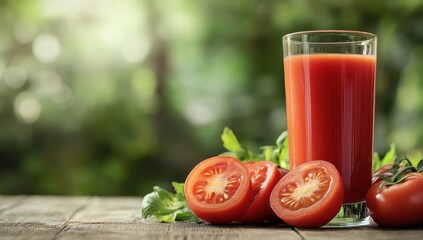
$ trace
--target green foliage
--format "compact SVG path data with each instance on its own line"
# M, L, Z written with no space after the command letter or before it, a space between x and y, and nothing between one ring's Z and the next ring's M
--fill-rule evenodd
M182 183L172 182L172 184L176 193L173 194L167 191L160 187L156 186L154 187L152 192L144 196L141 210L143 220L144 219L152 217L161 222L188 221L199 221L198 217L196 217L188 207L184 193L184 184Z
M411 157L406 157L405 154L403 158L400 158L400 156L397 156L396 145L393 143L391 143L389 151L384 155L383 159L380 159L379 153L375 152L374 151L373 158L373 164L372 166L373 172L377 171L378 169L387 164L392 164L398 161L406 159L408 164L411 165L418 166L419 164L423 164L423 161L420 161L420 159L423 159L423 155L421 151L412 152L408 155Z
M377 171L379 168L387 164L394 163L395 160L397 156L396 155L396 148L394 143L391 143L390 148L390 150L384 155L383 159L380 159L379 153L375 152L374 151L372 165L373 172Z
M277 145L276 152L280 154L278 154L278 158L279 166L281 167L289 170L290 169L289 160L289 152L288 139L288 135L287 131L284 131L279 137L277 140L276 145Z
M261 153L255 154L253 150L248 149L241 145L232 130L227 127L225 127L221 136L224 148L230 152L221 153L221 155L225 155L232 156L242 161L255 161L268 160L274 162L278 166L289 170L289 160L288 137L287 131L283 131L281 135L277 139L276 146L271 145L260 147Z
M262 159L263 158L259 155L255 155L252 150L246 148L241 145L232 130L227 127L225 127L221 136L224 148L230 152L225 152L220 155L225 155L232 156L242 161L258 161Z

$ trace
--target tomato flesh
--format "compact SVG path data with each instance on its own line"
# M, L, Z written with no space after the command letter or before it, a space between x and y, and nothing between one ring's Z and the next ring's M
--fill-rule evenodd
M281 177L281 173L277 167L273 162L267 161L259 161L261 162L249 163L245 163L249 171L250 177L252 184L252 193L253 199L251 203L248 207L240 217L238 217L236 221L246 223L256 223L261 222L267 220L273 220L277 217L270 206L269 198L272 191L275 185L277 184Z
M377 181L369 190L366 196L366 202L370 215L375 222L380 225L386 227L411 227L423 224L423 173L417 172L406 174L406 179L399 183L389 186L379 187L384 181Z
M325 161L311 161L302 164L296 167L283 177L275 187L270 198L270 204L273 210L282 220L291 225L299 227L305 227L310 228L322 226L326 224L336 216L342 206L344 193L341 176L334 166L330 163Z
M315 168L309 169L302 175L304 180L302 184L293 183L289 183L282 188L280 192L281 204L286 208L294 211L300 209L309 207L324 197L325 193L328 191L330 184L330 176L326 174L323 169L319 168Z
M251 202L252 194L252 187L247 168L238 160L234 158L225 156L217 156L205 160L201 162L191 171L186 180L184 189L188 204L191 209L198 217L207 222L215 224L219 224L231 222L241 215Z
M222 174L227 168L229 164L221 163L204 170L203 175L208 177L207 180L202 180L195 183L194 188L194 192L196 199L209 204L222 203L226 201L234 195L236 191L240 186L240 174L235 174L227 178Z

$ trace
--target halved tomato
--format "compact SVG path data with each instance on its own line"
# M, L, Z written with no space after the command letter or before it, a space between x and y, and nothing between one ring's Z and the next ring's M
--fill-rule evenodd
M248 171L241 161L229 156L217 156L205 160L199 163L189 174L185 182L185 187L184 191L186 196L187 202L193 213L203 220L210 223L217 224L221 224L230 222L234 220L242 214L244 210L248 207L252 199L252 187Z
M272 191L275 185L277 184L281 177L281 174L278 168L273 162L269 161L262 161L258 162L248 162L243 164L247 166L249 172L252 184L253 192L253 200L249 206L241 216L236 219L236 221L246 223L256 223L261 222L267 220L273 220L276 216L270 206L269 198Z
M288 174L283 177L275 187L270 198L270 204L273 210L282 220L291 225L298 227L305 227L309 228L322 226L326 224L336 216L342 206L344 193L342 179L336 168L330 162L316 160L304 163L291 170Z

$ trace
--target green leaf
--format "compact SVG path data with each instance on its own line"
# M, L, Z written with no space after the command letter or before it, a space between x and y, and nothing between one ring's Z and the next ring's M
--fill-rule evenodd
M238 152L243 150L243 149L233 131L227 127L225 127L221 136L221 140L222 138L224 148L232 152Z
M276 141L276 146L271 145L269 146L264 146L260 148L262 154L256 154L251 150L242 146L235 135L232 130L227 127L225 127L221 136L223 143L224 148L229 151L219 155L230 156L237 158L242 161L255 161L268 160L273 162L279 167L289 169L289 157L287 131L283 131L279 136Z
M242 160L247 161L255 161L255 162L263 160L263 156L261 155L257 155L251 150L247 150L247 157Z
M379 154L376 152L373 153L372 167L372 171L375 172L381 167L381 162Z
M200 222L202 221L191 212L180 212L178 213L177 213L174 221L183 221L196 222Z
M372 168L373 172L376 172L378 169L387 164L394 163L394 162L396 158L396 148L394 143L392 143L391 142L390 149L381 160L380 157L378 153L376 152L373 153L373 157Z
M280 153L278 159L278 164L279 166L288 170L290 169L289 154L289 149L288 142L287 133L285 130L278 139L283 139L283 141L279 142L278 143L280 150L281 148ZM280 137L283 136L283 138Z
M288 132L287 131L283 131L277 139L276 144L279 147L283 147L285 146L288 135Z
M272 161L276 163L275 159L274 154L275 147L273 146L265 146L261 147L261 148L263 152L263 156L262 160L267 160Z
M262 160L262 156L260 155L255 155L254 152L249 149L243 147L239 142L232 130L227 127L225 127L221 136L224 148L229 151L221 154L219 155L230 156L231 156L238 159L242 161L257 161Z
M395 144L391 143L390 148L390 149L385 155L383 159L382 158L381 166L383 166L387 164L392 163L395 161L396 157L396 149Z
M185 196L184 193L184 183L172 182L172 186L174 187L176 194L183 194L181 195Z
M152 217L161 222L186 221L199 221L199 218L192 213L188 206L184 193L184 183L179 183L173 182L172 185L174 186L176 194L174 194L160 187L156 186L153 188L153 192L148 194L143 198L141 210L143 220L144 219Z

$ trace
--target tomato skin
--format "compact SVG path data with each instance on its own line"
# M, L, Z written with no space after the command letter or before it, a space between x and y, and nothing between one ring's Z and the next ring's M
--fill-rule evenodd
M290 171L284 168L279 168L279 171L281 175L281 178L286 175L286 174Z
M324 161L317 160L304 163L291 170L290 172L283 177L275 187L270 198L270 204L275 213L284 221L289 224L297 227L314 228L325 225L337 215L343 202L344 192L341 175L331 163ZM326 177L331 180L324 193L321 194L321 198L310 205L297 209L290 209L284 206L283 207L281 195L283 194L283 190L290 186L300 186L305 185L303 180L306 172L313 169L321 169Z
M270 206L270 202L269 201L271 193L275 185L277 184L281 177L281 173L277 167L273 162L269 161L262 161L258 162L251 163L250 162L244 163L247 167L250 173L251 180L253 185L253 199L248 207L241 216L236 219L236 221L244 223L258 223L267 220L272 220L277 218ZM260 169L260 168L265 170L257 173ZM258 184L259 181L262 181L262 184Z
M386 227L411 227L423 224L423 173L415 172L406 174L407 177L404 181L394 185L386 186L379 188L383 181L376 182L369 190L366 196L366 203L370 214L374 221L381 226Z
M248 207L252 199L252 187L248 171L241 161L232 157L226 156L217 156L204 160L194 167L187 177L184 190L188 205L192 209L193 213L206 222L213 224L221 224L228 223L233 221L242 214L244 210ZM229 185L226 181L235 175L237 187L231 194L230 197L222 202L207 202L196 197L196 186L206 182L214 189L222 188L221 185L226 183L225 190ZM209 179L211 178L204 173L210 170L208 170L222 165L226 166L222 172L213 172L218 178L217 182ZM223 190L220 194L224 194Z

